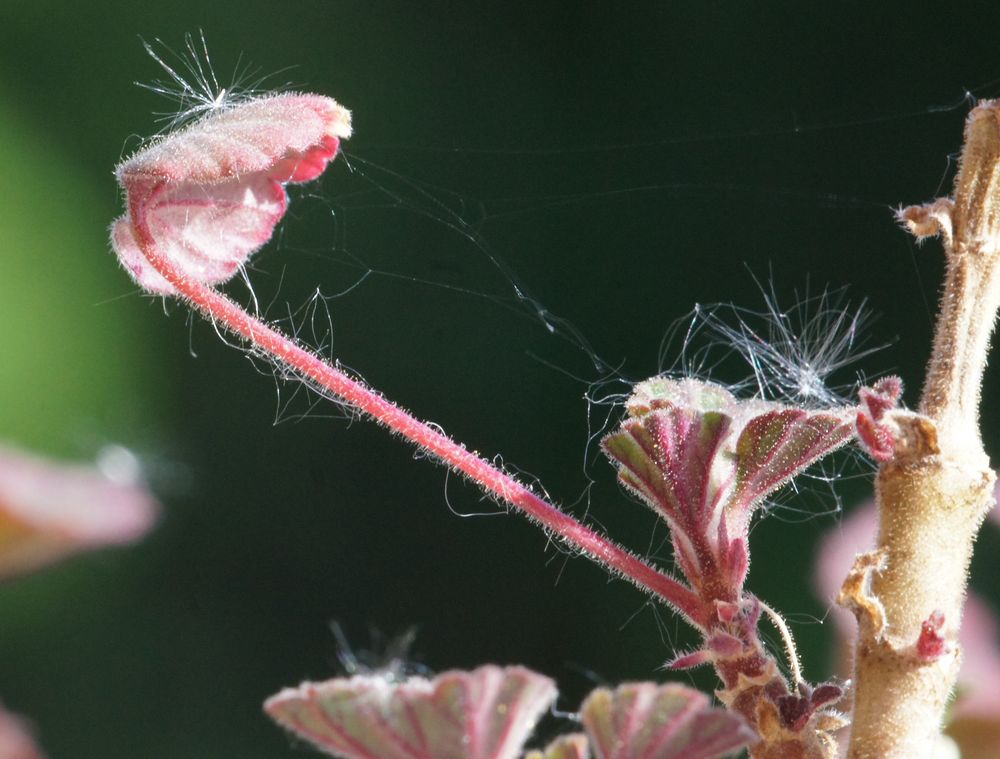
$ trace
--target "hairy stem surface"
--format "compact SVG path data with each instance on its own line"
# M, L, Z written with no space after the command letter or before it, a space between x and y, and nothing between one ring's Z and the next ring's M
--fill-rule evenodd
M998 261L1000 241L1000 103L987 100L970 113L954 199L902 210L900 217L918 237L941 234L947 259L947 274L919 415L899 415L895 455L878 470L877 490L880 518L877 552L860 558L842 593L843 602L854 609L860 622L855 665L856 698L849 757L853 759L922 759L933 755L946 704L957 677L961 656L957 641L973 544L981 522L992 503L994 477L980 439L978 414L981 381L1000 296ZM943 614L942 634L948 646L939 656L921 656L918 646L923 624L939 612Z
M431 426L419 420L358 380L319 358L276 329L263 323L214 289L184 276L159 251L145 218L145 208L130 202L130 213L138 244L151 265L209 320L220 325L269 357L280 366L290 368L325 393L338 398L406 439L479 485L482 489L509 504L567 544L673 606L698 628L703 628L707 620L703 605L690 589L574 519L528 489L513 478Z

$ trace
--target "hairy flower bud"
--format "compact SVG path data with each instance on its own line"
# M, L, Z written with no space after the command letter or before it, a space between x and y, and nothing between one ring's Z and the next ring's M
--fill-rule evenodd
M113 222L111 243L121 262L140 286L154 294L174 294L175 288L149 264L137 241L135 225L141 217L159 249L181 275L209 285L228 281L270 237L287 208L286 182L306 182L318 177L338 152L340 139L351 136L350 113L329 97L303 94L281 94L252 100L215 111L178 131L155 141L118 166L115 174L125 193L129 213Z

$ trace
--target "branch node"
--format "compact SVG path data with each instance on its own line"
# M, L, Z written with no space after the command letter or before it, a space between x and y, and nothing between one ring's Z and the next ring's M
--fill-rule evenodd
M873 574L885 568L887 555L883 549L857 555L851 570L844 582L836 600L839 605L851 611L858 620L860 631L859 639L881 641L885 628L885 610L878 598L873 595L871 588Z

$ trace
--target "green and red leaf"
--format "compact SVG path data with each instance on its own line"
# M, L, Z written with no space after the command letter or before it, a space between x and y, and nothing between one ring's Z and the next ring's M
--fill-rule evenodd
M781 487L806 468L848 441L854 433L851 416L842 410L820 411L781 407L751 418L744 426L736 443L737 474L729 509L749 511L765 496Z
M431 680L416 676L399 683L380 675L360 675L286 689L266 701L264 709L274 720L329 754L350 759L516 759L539 718L556 698L557 690L550 679L524 668L487 665L470 672L448 671Z
M680 684L631 683L619 686L614 691L602 688L592 692L582 707L582 721L591 738L597 759L714 759L736 752L756 740L757 736L740 715L711 706L709 696Z

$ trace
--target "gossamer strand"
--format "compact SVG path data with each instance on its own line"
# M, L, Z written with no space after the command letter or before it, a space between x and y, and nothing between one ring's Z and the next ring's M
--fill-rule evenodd
M242 270L250 256L268 241L288 206L284 184L317 179L339 150L340 141L351 135L350 113L330 98L306 94L288 93L263 97L208 114L180 130L152 142L118 167L115 174L126 194L127 214L112 225L112 244L126 270L149 293L182 297L211 321L238 336L283 367L287 367L475 481L481 488L510 504L576 549L670 604L701 630L707 622L705 611L694 591L567 515L511 477L332 364L327 363L286 335L256 318L211 286L223 283Z

